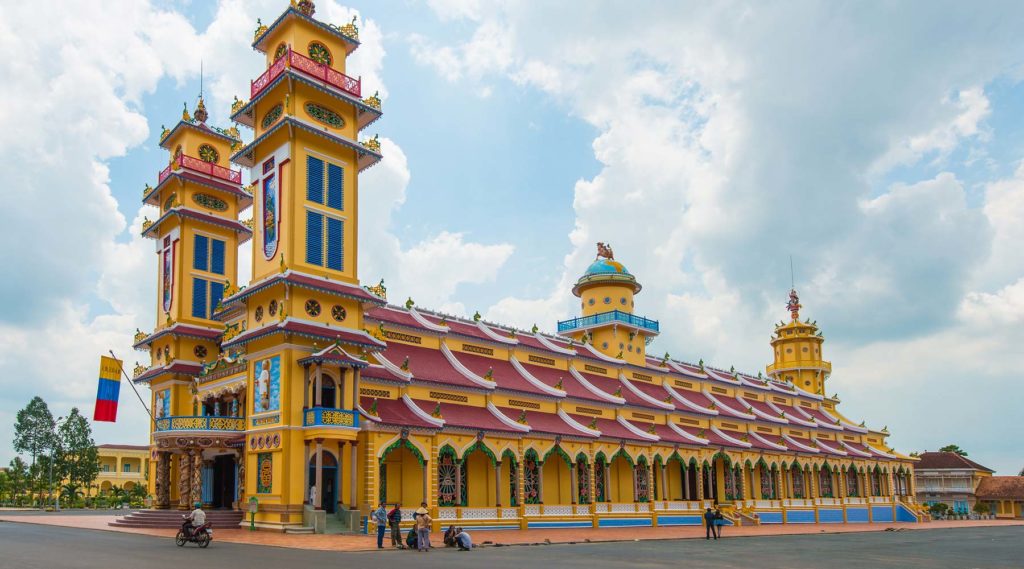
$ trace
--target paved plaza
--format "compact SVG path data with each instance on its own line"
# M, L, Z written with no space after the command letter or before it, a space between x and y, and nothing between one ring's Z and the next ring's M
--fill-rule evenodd
M133 569L163 568L181 566L271 568L320 564L368 566L414 563L418 567L456 568L546 566L589 568L602 567L674 567L683 563L689 567L819 568L824 555L832 566L852 566L868 568L1021 568L1021 544L1024 526L1005 524L961 527L917 526L913 530L742 536L711 542L700 539L668 539L639 529L632 532L644 541L591 542L559 543L551 545L484 547L469 553L444 548L425 554L407 551L329 551L228 542L218 539L205 551L191 545L178 549L168 537L141 533L117 532L12 521L38 519L34 516L7 516L0 523L0 569L108 568L122 565L130 558ZM337 536L279 536L258 532L252 536L264 543L307 537L321 540L354 540ZM487 541L499 536L493 532L477 532L478 541ZM607 539L625 539L626 535L597 533ZM542 541L540 532L520 532ZM223 529L218 535L249 533ZM801 531L813 532L821 527L804 526ZM80 515L84 526L92 518ZM354 538L361 545L365 538Z

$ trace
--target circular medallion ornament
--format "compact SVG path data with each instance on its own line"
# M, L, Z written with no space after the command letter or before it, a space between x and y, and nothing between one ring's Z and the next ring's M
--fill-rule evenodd
M257 441L255 437L254 437L250 439L250 448L253 450L255 450L257 445Z
M276 315L278 310L278 304L277 300L271 300L268 306L268 314L272 317Z
M339 129L344 127L345 123L341 116L336 112L326 107L308 101L304 106L305 112L312 118L317 121L330 127Z
M609 297L605 297L603 301L604 301L604 304L610 304L611 302L611 298Z
M339 305L334 305L331 310L331 314L333 319L339 322L344 321L347 315L345 308Z
M208 352L206 347L201 345L194 346L194 354L196 357L201 359L206 357Z
M312 317L318 317L321 311L321 306L319 302L313 299L311 299L306 301L305 306L305 310L308 315Z
M273 437L273 447L276 448L280 446L281 439L280 435L281 434L275 433Z
M263 449L264 447L264 438L265 437L261 436L257 438L257 448L259 449Z
M309 44L308 49L309 57L316 62L325 65L331 65L332 61L332 57L328 48L322 43L314 41Z
M258 322L262 321L263 317L263 308L262 306L258 306L255 311L254 316L254 317L257 323Z
M199 148L199 158L204 161L210 163L217 163L219 160L219 153L212 145L206 144L202 144Z
M283 56L287 53L287 45L284 43L280 43L277 47L275 51L274 58L275 61Z

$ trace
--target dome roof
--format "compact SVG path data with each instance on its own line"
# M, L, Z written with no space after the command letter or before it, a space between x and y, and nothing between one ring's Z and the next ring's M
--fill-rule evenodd
M594 261L587 269L584 274L584 276L594 275L609 274L630 275L627 269L620 263L616 261L602 258Z

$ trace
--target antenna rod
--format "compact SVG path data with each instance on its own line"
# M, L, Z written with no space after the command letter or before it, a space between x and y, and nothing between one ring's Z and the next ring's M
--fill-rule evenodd
M200 98L202 98L203 94L203 61L201 58L201 64L200 85Z
M795 289L795 282L794 271L793 258L791 254L790 256L791 280L791 289Z

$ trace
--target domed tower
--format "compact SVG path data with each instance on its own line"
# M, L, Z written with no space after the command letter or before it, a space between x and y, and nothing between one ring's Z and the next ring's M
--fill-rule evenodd
M823 360L822 347L824 339L816 324L808 319L804 322L800 322L799 317L800 304L797 292L794 288L790 292L787 308L790 312L791 322L777 325L771 341L774 352L774 363L766 367L768 375L780 380L791 383L803 390L825 396L825 381L831 373L831 363Z
M610 245L597 243L598 255L572 289L573 294L581 299L581 317L558 322L558 332L577 341L589 343L606 355L622 359L637 365L644 365L646 340L659 334L659 325L657 321L633 315L634 295L640 291L642 286L623 264L616 261Z

